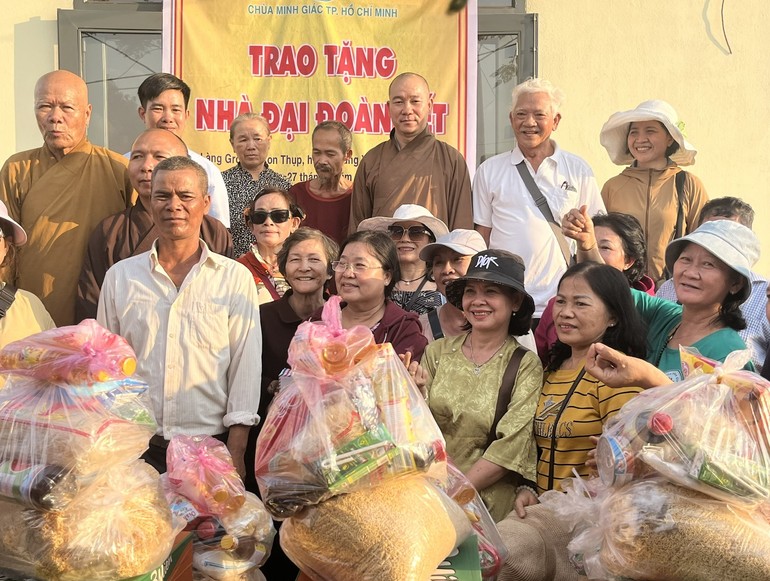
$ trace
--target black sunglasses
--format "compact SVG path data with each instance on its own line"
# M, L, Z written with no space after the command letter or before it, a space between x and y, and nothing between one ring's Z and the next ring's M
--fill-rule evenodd
M287 221L291 218L291 214L290 210L273 210L268 212L259 210L250 213L249 220L252 224L257 225L263 224L267 219L269 215L271 221L277 224L283 223Z
M392 240L397 241L401 240L405 232L408 234L408 238L412 241L418 241L424 236L430 237L432 234L430 230L422 226L413 226L406 228L400 226L392 225L388 227L388 231Z

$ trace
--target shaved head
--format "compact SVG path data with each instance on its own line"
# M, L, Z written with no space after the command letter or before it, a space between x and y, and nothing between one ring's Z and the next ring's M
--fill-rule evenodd
M388 104L391 120L396 138L402 147L411 141L425 130L432 110L433 102L428 84L425 78L418 74L407 72L399 75L390 83Z
M144 131L137 137L132 146L128 168L129 175L132 185L139 195L139 200L149 211L149 203L151 195L152 175L155 166L162 161L174 157L188 157L188 148L182 139L167 129L153 128Z
M74 149L85 138L92 107L88 102L88 91L85 82L75 74L63 69L45 74L36 83L34 97L35 115L46 145L58 160Z

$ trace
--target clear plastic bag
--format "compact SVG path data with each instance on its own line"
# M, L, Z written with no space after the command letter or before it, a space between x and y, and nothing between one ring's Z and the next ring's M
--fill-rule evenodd
M586 568L591 579L654 579L660 581L763 581L770 579L770 525L756 512L750 512L676 485L659 478L654 478L635 482L613 491L602 500L597 501L596 525L573 540L569 548L586 556Z
M686 348L683 352L683 361L689 361L689 377L681 382L648 390L638 395L624 406L605 429L597 447L597 461L601 478L608 486L616 486L654 474L659 474L676 483L721 500L746 507L756 506L770 499L770 457L768 441L768 427L770 423L770 383L754 373L741 370L744 353L732 354L724 365L708 373L708 363Z
M282 378L281 388L268 413L257 444L255 473L266 507L277 518L286 518L308 505L315 504L336 495L371 486L391 477L426 471L436 462L445 460L445 445L443 437L426 404L404 366L389 344L375 345L370 330L362 326L343 331L339 319L339 300L330 300L324 309L324 323L302 323L291 343L289 361L293 365L291 377Z
M108 331L92 319L87 319L77 325L55 328L6 345L0 352L0 368L13 371L19 375L27 375L53 383L64 383L77 385L123 379L132 375L136 368L135 354L125 339Z
M204 516L216 516L239 508L245 503L245 487L233 464L232 458L225 444L210 436L194 436L178 435L171 438L167 451L167 471L166 475L170 489L191 501L200 514Z
M160 489L158 474L144 462L133 461L102 472L85 493L78 494L64 509L53 511L32 510L15 503L0 500L0 569L35 578L60 581L105 581L136 576L156 568L169 554L176 534L181 530L180 524L174 521Z
M315 581L425 581L449 553L471 534L469 521L459 506L426 479L418 475L413 477L390 480L379 485L336 497L306 510L283 523L280 536L281 547L300 569Z
M450 460L447 464L447 485L440 485L447 495L455 501L464 511L478 539L478 547L483 581L492 581L496 579L508 554L508 551L495 523L483 502L478 492L467 478Z

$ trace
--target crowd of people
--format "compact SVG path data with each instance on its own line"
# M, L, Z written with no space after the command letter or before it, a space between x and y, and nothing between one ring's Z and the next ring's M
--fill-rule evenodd
M164 72L149 76L138 88L139 114L146 126L125 156L91 144L86 136L91 111L85 82L73 73L57 70L38 79L33 104L44 145L9 157L0 172L0 346L45 329L93 318L128 340L138 356L138 374L148 382L158 428L144 459L163 472L168 441L177 434L208 434L227 442L239 472L253 490L254 441L288 362L288 346L300 322L319 319L328 296L340 295L342 327L366 326L380 343L390 342L425 395L455 462L478 489L496 521L525 523L543 491L556 490L571 473L591 474L593 448L604 424L638 392L682 379L678 348L691 345L708 358L723 361L732 350L751 349L747 367L770 375L767 280L753 270L760 253L750 205L733 196L709 200L701 180L681 167L695 163L696 149L685 138L674 107L657 99L611 115L599 134L612 162L626 167L600 189L588 163L558 146L552 135L561 123L562 92L547 81L532 78L514 88L509 116L517 146L482 162L473 178L460 152L435 138L428 125L433 99L427 80L416 73L402 73L391 82L388 98L392 129L388 139L364 155L352 182L343 176L343 165L352 155L351 131L337 120L320 123L312 133L312 157L317 177L295 185L267 165L272 138L268 121L254 112L240 115L230 125L230 143L239 162L222 173L182 141L191 91L183 80ZM268 578L287 578L289 563L278 555L263 569Z

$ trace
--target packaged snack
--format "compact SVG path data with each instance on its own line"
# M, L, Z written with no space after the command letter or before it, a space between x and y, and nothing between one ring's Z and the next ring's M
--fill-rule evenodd
M269 411L257 444L255 472L266 507L277 518L286 518L306 506L317 503L336 495L371 486L392 477L427 471L434 463L445 460L445 442L426 404L404 366L389 344L375 345L370 330L362 327L343 330L339 318L339 297L332 297L324 309L324 323L302 323L290 347L289 361L293 367L292 376L282 378L282 386Z
M13 371L20 375L27 375L53 383L88 384L126 378L134 374L136 367L136 359L133 351L125 339L108 331L92 319L88 319L77 325L55 328L9 344L0 351L0 368Z

